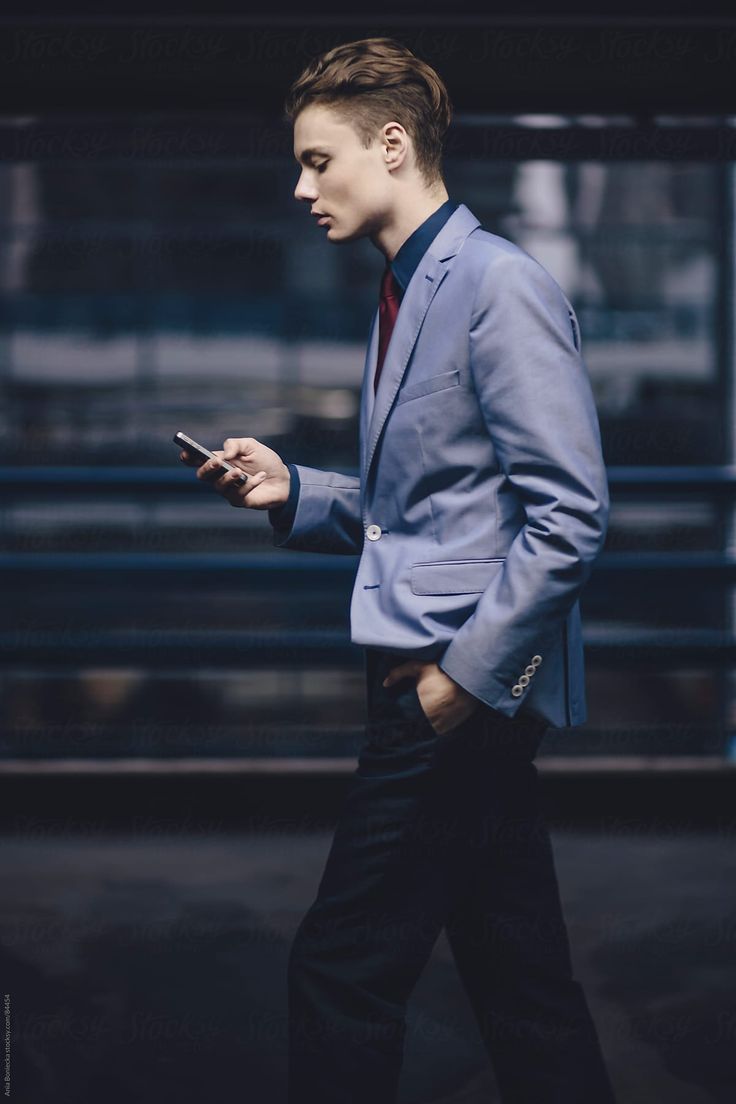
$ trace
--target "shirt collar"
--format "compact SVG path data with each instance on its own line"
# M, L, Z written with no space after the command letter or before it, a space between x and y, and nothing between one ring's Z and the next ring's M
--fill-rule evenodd
M402 297L409 282L428 247L460 203L449 198L442 205L422 222L402 244L391 263L391 269L399 284Z

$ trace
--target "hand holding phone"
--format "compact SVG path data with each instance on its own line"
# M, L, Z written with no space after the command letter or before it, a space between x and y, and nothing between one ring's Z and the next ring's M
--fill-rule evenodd
M179 430L173 437L173 441L187 452L204 463L209 460L215 460L220 467L226 472L238 470L235 466L220 458L215 456L210 450L199 444L190 437ZM239 477L233 480L234 483L245 484L248 480L248 475L240 470Z
M179 458L190 466L196 466L198 479L210 484L233 506L267 510L282 504L288 500L291 480L289 468L275 451L252 437L228 438L223 442L223 450L210 451L179 430L172 438L183 450Z

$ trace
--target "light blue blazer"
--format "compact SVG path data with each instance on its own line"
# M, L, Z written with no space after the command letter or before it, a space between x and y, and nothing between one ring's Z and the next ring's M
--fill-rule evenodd
M375 402L373 388L378 342L378 310L373 317L365 362L360 411L360 478L297 464L301 485L292 527L286 534L274 532L274 545L290 550L360 555L350 606L351 642L431 662L484 703L511 718L519 709L545 717L551 726L577 726L587 719L579 596L606 538L609 496L598 421L574 311L562 289L541 264L519 246L482 228L468 207L461 203L432 241L407 286L385 359Z

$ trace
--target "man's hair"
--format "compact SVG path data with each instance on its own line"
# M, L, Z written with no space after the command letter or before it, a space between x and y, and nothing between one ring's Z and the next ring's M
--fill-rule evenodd
M442 146L452 115L452 106L445 84L431 66L415 56L409 48L389 37L373 37L341 44L313 59L293 84L285 101L285 121L292 123L301 110L312 104L329 105L344 122L353 126L364 148L369 148L383 124L392 120L401 123L413 141L417 168L428 186L442 180Z

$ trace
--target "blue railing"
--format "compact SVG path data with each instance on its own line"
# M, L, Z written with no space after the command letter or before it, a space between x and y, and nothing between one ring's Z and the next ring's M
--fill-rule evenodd
M348 588L357 569L358 557L274 550L252 553L154 552L0 552L0 590L17 595L22 589L80 580L118 587L132 585L138 592L190 583L200 588L221 586L225 576L230 586L257 583L258 589L300 593L308 590L320 579L337 581ZM345 648L349 641L346 631L304 630L296 628L267 632L202 630L185 636L179 631L96 629L5 632L0 634L0 663L23 661L66 666L94 656L128 663L136 659L151 665L201 665L203 653L221 645L219 662L226 666L244 662L274 666L308 652L314 663L356 663L357 649ZM736 657L736 638L728 628L684 629L661 627L655 629L627 628L585 632L586 656L593 665L634 667L643 664L665 667L684 662L712 668L728 668ZM8 499L47 495L50 487L75 494L126 493L143 498L162 494L192 496L212 493L186 468L96 467L31 468L0 467L0 492ZM622 580L665 580L671 586L710 583L725 585L736 581L736 556L720 551L606 551L597 559L588 588L605 607L605 584ZM614 467L607 469L612 501L620 494L704 496L725 503L736 495L736 466L714 467Z

